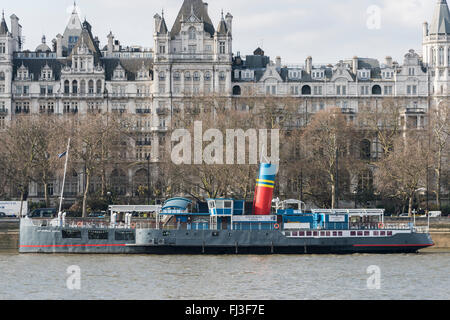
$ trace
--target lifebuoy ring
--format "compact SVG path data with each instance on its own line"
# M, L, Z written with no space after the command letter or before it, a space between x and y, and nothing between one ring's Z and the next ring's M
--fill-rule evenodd
M83 222L79 221L77 224L78 227L82 227L83 226Z
M384 224L383 223L379 223L378 226L379 229L383 229L384 228Z
M280 229L278 228L280 227L278 223L276 223L275 225L274 223L274 228L276 229Z
M136 228L136 223L131 223L131 228L134 229Z

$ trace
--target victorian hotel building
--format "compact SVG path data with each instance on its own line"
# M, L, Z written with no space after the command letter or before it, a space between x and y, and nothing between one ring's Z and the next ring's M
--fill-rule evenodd
M388 57L384 61L357 57L326 65L315 65L311 57L306 58L306 62L298 66L284 66L278 56L273 61L259 48L245 57L232 52L233 17L230 13L218 15L216 24L209 17L208 4L200 0L185 0L170 30L163 15L154 15L154 48L148 49L137 46L123 46L110 32L107 36L107 44L101 46L90 23L80 20L75 6L65 31L49 42L43 35L42 42L34 51L24 50L22 28L16 15L11 14L9 26L3 13L0 29L0 133L12 121L18 117L31 114L51 114L62 117L75 117L92 112L136 114L138 133L128 169L115 169L108 173L128 186L119 190L122 195L133 196L139 180L147 181L146 156L151 155L153 165L157 165L157 147L167 132L173 110L186 110L186 98L203 94L219 96L229 106L252 92L258 95L285 96L299 99L299 109L312 114L326 108L338 106L350 117L358 113L360 104L381 104L383 99L401 99L408 102L403 114L405 122L419 129L425 125L428 111L449 95L450 73L450 15L446 0L438 0L432 22L423 24L423 46L421 55L413 50L406 53L401 64ZM68 175L65 190L66 198L74 199L83 192L83 170ZM32 183L29 188L29 197L36 200L43 194L42 186ZM56 197L60 186L60 178L55 180L49 191ZM373 158L378 148L375 141L366 141Z

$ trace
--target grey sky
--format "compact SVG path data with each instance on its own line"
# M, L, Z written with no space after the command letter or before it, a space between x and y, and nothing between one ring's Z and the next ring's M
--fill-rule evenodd
M221 9L234 15L233 34L233 52L240 51L242 55L251 54L256 47L261 46L272 59L280 55L284 63L295 63L302 64L307 56L311 55L314 63L332 63L355 56L376 58L383 60L388 54L401 63L405 53L412 48L421 53L422 45L422 22L431 20L436 0L251 0L209 0L209 14L215 26L219 23ZM170 30L183 0L76 0L82 21L86 17L92 26L94 35L99 37L102 47L106 42L106 36L110 30L123 45L141 45L145 47L153 47L153 15L164 10L167 23ZM7 18L14 12L19 18L26 38L25 48L34 50L41 40L42 35L46 34L48 45L58 32L62 34L73 6L73 1L65 0L25 0L13 1L9 0L3 4ZM367 22L369 15L366 10L373 5L377 5L381 10L381 24L379 29L368 29Z

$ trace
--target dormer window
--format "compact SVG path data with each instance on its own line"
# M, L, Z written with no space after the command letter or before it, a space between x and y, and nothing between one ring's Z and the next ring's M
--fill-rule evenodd
M125 79L125 71L121 65L117 65L119 66L115 69L114 74L114 80L121 80Z
M312 74L312 78L315 79L320 79L324 77L324 71L320 70L318 71L313 71Z
M189 28L188 32L189 36L189 40L195 40L196 38L196 31L195 27L190 27L192 28Z
M52 78L52 70L47 64L41 71L41 79L44 80L51 80Z
M29 76L28 69L24 66L23 65L18 69L17 74L17 79L21 80L25 80L28 79Z

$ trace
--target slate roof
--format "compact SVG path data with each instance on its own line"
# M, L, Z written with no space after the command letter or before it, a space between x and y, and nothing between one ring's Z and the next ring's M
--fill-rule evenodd
M63 67L67 65L67 59L25 59L15 58L13 62L13 73L14 81L17 74L17 70L23 65L27 68L30 75L32 75L32 81L38 81L41 74L41 70L47 65L52 69L55 80L57 81L61 79L61 71Z
M143 62L146 69L151 71L149 73L152 78L153 70L152 72L153 66L153 59L147 58L130 59L118 58L102 58L101 63L105 70L105 81L111 81L113 77L114 70L116 69L119 64L124 68L126 73L127 81L132 81L136 80L138 71L142 69Z
M437 6L436 6L433 18L432 23L430 26L429 34L450 34L450 15L448 6L446 0L438 0Z
M0 24L0 35L6 35L8 32L8 28L6 22L4 18L4 12L2 15L2 20Z
M184 0L183 4L179 12L171 31L171 36L173 37L179 34L181 30L181 21L187 19L191 15L191 11L193 11L196 17L202 21L204 25L204 31L209 33L212 36L214 36L215 31L211 20L205 8L205 5L202 0Z

